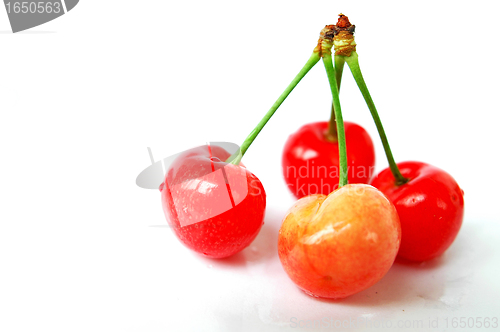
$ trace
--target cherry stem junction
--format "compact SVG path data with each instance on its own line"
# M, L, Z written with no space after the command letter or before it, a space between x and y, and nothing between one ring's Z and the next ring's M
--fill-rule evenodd
M315 50L309 59L304 66L276 101L270 109L254 129L248 136L244 141L239 151L227 159L226 162L236 165L238 165L246 152L250 146L266 124L274 114L279 107L302 79L316 64L321 58L320 54Z
M393 175L396 180L396 185L401 185L409 181L409 180L402 175L395 161L390 148L387 137L378 113L364 80L359 66L358 55L354 50L350 56L335 55L336 61L338 57L340 61L346 61L370 111L381 139L390 168Z

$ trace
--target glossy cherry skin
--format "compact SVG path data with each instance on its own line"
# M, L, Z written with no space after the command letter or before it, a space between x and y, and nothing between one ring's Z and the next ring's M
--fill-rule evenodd
M426 261L441 255L448 249L456 237L462 224L464 209L464 203L463 192L454 179L446 172L431 165L420 162L408 161L397 164L403 176L409 179L408 183L397 186L390 169L385 169L372 179L371 184L384 193L394 204L399 214L402 230L402 241L398 256L402 258L414 261Z
M346 297L361 291L375 284L388 272L396 257L401 242L401 228L396 210L391 202L377 188L364 184L349 184L338 189L327 196L319 194L307 196L298 200L285 217L279 232L278 245L278 254L284 269L293 282L308 294L317 297L338 299Z
M230 256L244 249L252 242L259 232L263 224L266 204L266 195L262 184L258 178L241 165L237 166L225 163L230 154L222 148L217 146L203 146L188 151L178 156L167 172L164 183L160 186L162 205L167 221L180 241L189 248L205 256L212 258L222 258Z
M284 179L291 192L298 198L313 194L322 194L327 195L338 187L339 177L339 150L337 142L332 142L326 139L328 127L328 122L317 122L304 125L296 132L289 137L285 144L282 157L282 166ZM375 155L373 143L365 129L354 123L344 121L348 167L348 177L349 183L367 183L373 174L375 162Z

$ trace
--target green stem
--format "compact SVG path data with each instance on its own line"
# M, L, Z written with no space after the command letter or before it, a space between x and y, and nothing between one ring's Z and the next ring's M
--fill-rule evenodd
M337 84L337 86L340 94L340 89L343 72L345 61L344 57L340 56L334 56L335 68Z
M338 136L339 154L340 175L339 176L339 188L347 184L348 183L347 174L347 164L346 145L343 120L340 103L338 87L338 83L336 77L336 73L334 68L331 54L323 54L323 61L328 77L332 94L333 100L333 105L336 121L337 132Z
M240 150L238 152L227 159L226 162L230 162L231 164L238 165L246 152L255 139L266 124L283 102L297 85L301 80L309 71L321 58L318 52L313 52L313 53L305 65L280 96L263 118L245 140L241 146Z
M334 106L332 100L331 113L328 130L327 139L332 142L337 142L338 140L337 129L335 119L335 115ZM342 57L336 56L334 57L335 65L335 73L337 84L338 91L340 92L340 89L343 71L345 61Z
M401 185L405 183L409 180L402 175L394 159L382 124L380 118L362 75L359 65L358 58L358 54L353 51L350 57L344 57L360 90L371 113L378 131L388 160L391 171L395 179L397 185Z
M333 101L332 100L331 109L331 113L328 128L327 134L325 136L328 141L333 143L338 142L338 137L335 114L334 105Z

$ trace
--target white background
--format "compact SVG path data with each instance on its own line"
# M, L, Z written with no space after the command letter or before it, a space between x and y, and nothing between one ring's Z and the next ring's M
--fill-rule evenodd
M49 23L18 34L12 34L5 11L0 9L0 143L0 331L271 331L292 329L292 321L368 319L396 323L439 318L439 331L450 331L452 317L500 317L498 187L499 51L496 1L451 2L317 1L82 1L71 12ZM329 119L331 95L321 63L301 82L245 155L244 164L262 180L268 195L265 225L252 245L232 258L216 261L202 258L183 247L166 226L158 191L139 189L134 179L150 163L146 147L151 146L157 159L212 140L241 143L307 60L324 25L335 23L339 12L347 15L355 25L361 68L384 123L396 160L422 160L449 171L465 191L466 213L462 230L452 247L441 258L420 265L396 263L385 278L373 287L339 302L312 299L297 289L282 270L277 254L277 237L282 217L294 201L282 181L280 163L282 147L288 135L304 123ZM378 171L388 165L365 103L346 67L341 97L345 119L363 124L376 143Z

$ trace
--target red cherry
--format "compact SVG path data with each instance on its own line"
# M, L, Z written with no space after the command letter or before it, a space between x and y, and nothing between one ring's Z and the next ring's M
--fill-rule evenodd
M230 256L242 250L252 242L259 232L263 223L266 203L266 195L262 184L258 178L241 165L237 166L224 162L230 155L226 150L217 146L202 146L180 154L167 171L164 184L160 187L163 209L168 222L181 242L189 248L208 257L215 258L221 258Z
M294 195L298 198L313 194L322 194L327 195L338 188L339 178L339 150L338 143L329 141L326 137L329 122L317 122L304 125L296 132L289 137L285 144L282 157L283 174L288 187ZM355 123L344 122L346 139L349 183L366 183L370 180L375 163L375 155L373 143L365 129Z
M425 261L441 255L447 250L457 236L463 220L464 206L463 192L453 178L443 170L421 162L409 161L397 163L402 175L410 181L402 185L397 185L394 177L389 169L385 169L372 180L371 184L385 194L394 203L400 218L402 233L402 241L398 256L412 261Z

